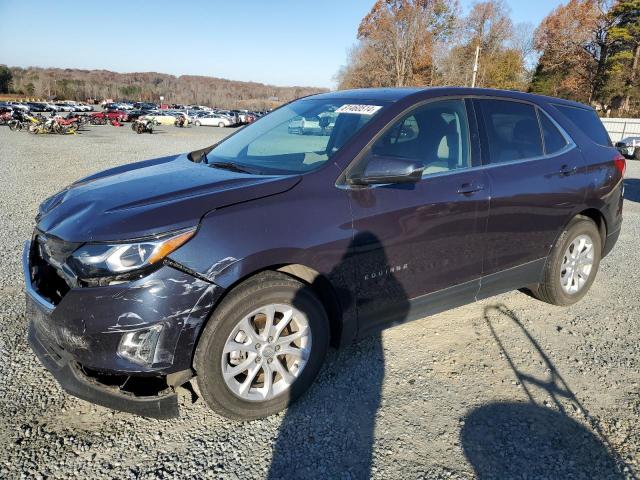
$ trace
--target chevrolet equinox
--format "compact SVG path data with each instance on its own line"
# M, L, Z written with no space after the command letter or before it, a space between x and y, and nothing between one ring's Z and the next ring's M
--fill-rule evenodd
M593 109L574 102L515 92L459 88L345 90L307 97L285 105L209 148L112 168L77 181L40 204L33 235L23 252L30 344L40 360L69 394L115 409L162 419L179 414L175 389L193 379L208 406L231 419L261 418L283 409L310 387L320 369L329 345L339 346L391 326L515 289L527 288L537 299L562 307L582 299L594 281L601 258L613 248L621 230L625 160L614 147ZM318 129L300 133L290 126L301 118L318 124Z

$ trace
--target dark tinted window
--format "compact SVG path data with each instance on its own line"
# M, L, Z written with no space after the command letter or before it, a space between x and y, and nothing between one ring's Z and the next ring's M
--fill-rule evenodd
M499 100L479 100L489 143L490 163L500 163L542 156L543 152L542 140L535 108L530 105L518 102Z
M563 149L567 145L567 141L557 128L545 113L539 111L540 122L544 139L545 151L547 155L553 154Z
M588 136L593 141L598 144L605 146L610 146L611 144L609 136L602 123L594 110L590 109L559 105L555 105L565 116Z
M385 133L372 147L372 153L376 155L397 157L420 161L426 166L423 175L432 174L469 167L469 132L465 106L463 100L445 100L429 103L415 109L391 127Z

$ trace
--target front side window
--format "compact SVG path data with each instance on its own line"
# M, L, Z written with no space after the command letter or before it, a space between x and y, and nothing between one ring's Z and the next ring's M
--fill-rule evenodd
M351 100L340 98L310 98L296 101L272 112L237 133L206 153L206 162L210 164L231 163L253 173L264 174L295 174L314 170L325 164L349 139L381 111L386 106L386 102Z
M543 144L536 111L532 105L513 101L481 99L477 101L481 110L489 146L489 160L491 164L495 164L533 158L543 156Z
M393 125L374 144L371 151L373 155L401 158L423 163L425 168L422 176L470 167L469 130L464 100L443 100L429 103L415 109Z

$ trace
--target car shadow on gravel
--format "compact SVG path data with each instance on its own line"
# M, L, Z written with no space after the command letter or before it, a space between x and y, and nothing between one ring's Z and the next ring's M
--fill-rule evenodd
M629 178L624 180L624 186L625 188L624 199L640 203L640 179L634 178Z
M513 312L503 305L493 305L485 308L484 318L492 336L528 398L529 402L497 402L474 409L466 415L460 437L464 453L479 479L492 478L624 478L622 471L625 465L593 418L577 398L551 360ZM521 368L510 354L493 325L506 322L510 322L518 334L525 336L537 355ZM542 380L525 372L524 368L535 364L539 359L549 378ZM545 406L539 406L533 394L536 389L542 390L552 400ZM591 429L570 417L565 408L565 404L571 404L576 416L581 418Z
M314 385L301 399L290 406L285 413L274 443L272 459L267 479L331 479L335 478L364 479L370 478L374 443L374 433L377 414L381 401L381 393L385 372L384 351L380 334L367 338L349 347L329 352L325 365ZM354 268L376 271L389 263L383 247L378 238L366 231L355 236L341 262L328 276L339 275ZM394 305L392 322L399 323L406 319L409 309L407 294L392 272L376 283L379 291L373 290L367 285L370 302L383 300ZM356 258L353 252L366 250L366 262ZM350 299L349 306L353 306L354 299ZM360 302L359 306L368 307Z

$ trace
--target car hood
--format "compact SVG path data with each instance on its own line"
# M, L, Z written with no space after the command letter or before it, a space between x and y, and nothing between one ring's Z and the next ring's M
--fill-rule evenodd
M271 176L243 174L215 168L190 161L187 155L178 155L135 163L107 170L80 180L43 202L40 207L37 219L37 228L41 231L70 242L108 241L133 239L197 225L201 217L211 210L284 192L294 187L300 180L299 176Z

